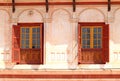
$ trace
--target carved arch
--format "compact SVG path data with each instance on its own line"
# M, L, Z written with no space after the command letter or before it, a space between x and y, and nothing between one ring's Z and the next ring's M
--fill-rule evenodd
M55 12L60 10L64 12L67 12L69 16L69 18L72 18L71 14L68 10L61 8L63 9L57 9L52 12L50 16L52 18Z
M114 11L113 12L113 17L114 21L116 18L116 14L119 10L120 12L120 8L118 8Z
M35 12L39 13L42 18L42 21L44 17L42 13L42 12L36 9L24 9L26 10L22 10L17 16L18 20L19 18L24 12L29 10L29 11L33 10L31 11L37 11Z
M98 12L103 16L105 22L106 18L106 17L104 13L104 12L99 9L95 8L87 8L85 9L84 9L80 12L79 13L77 16L78 18L82 15L81 14L88 10L94 10Z
M8 11L5 9L0 9L0 11L4 11L8 14L9 18L8 18L9 20L12 16L9 11Z

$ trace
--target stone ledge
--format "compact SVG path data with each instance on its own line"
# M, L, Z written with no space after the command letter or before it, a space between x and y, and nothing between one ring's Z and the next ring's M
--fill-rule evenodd
M0 70L0 78L29 78L33 79L34 78L49 79L59 79L63 78L64 79L69 79L67 78L72 79L83 79L81 78L86 79L86 78L89 79L95 78L94 79L100 78L104 79L105 78L120 78L120 69L115 69L117 70Z

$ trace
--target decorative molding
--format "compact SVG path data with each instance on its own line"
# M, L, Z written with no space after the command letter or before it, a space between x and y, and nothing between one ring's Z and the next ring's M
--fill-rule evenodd
M10 13L7 9L0 9L0 11L4 11L9 15L9 19L12 17Z
M16 23L18 22L18 18L13 18L9 20L11 21L9 22Z
M45 5L47 4L44 2L29 2L27 3L21 2L19 3L15 3L16 6L34 6L32 5L36 6ZM99 2L92 2L88 1L90 2L76 2L76 5L106 5L109 3L107 1ZM49 2L49 5L71 5L74 3L72 2ZM2 2L4 3L0 3L0 6L12 6L12 3L8 3ZM113 1L112 0L111 5L119 5L120 3L120 1Z
M57 9L52 12L50 16L52 19L52 17L56 11L62 11L60 12L64 11L62 12L67 12L69 16L69 18L72 18L71 14L67 9L59 8L61 9Z
M42 20L46 23L51 23L52 22L52 18L45 18Z
M77 23L79 19L75 18L69 20L71 21L69 22L73 23Z
M28 16L32 16L34 13L34 11L33 10L29 10L28 12Z
M112 23L114 20L114 18L111 12L108 12L108 15L106 20L108 20L105 22L109 23Z
M32 74L32 71L31 74L18 74L20 73L16 74L18 73L14 74L9 73L11 74L0 74L0 78L3 78L1 79L6 78L12 78L12 79L16 78L21 79L25 78L30 79L35 79L36 78L43 79L43 76L45 80L48 79L46 80L51 79L49 80L54 79L61 79L62 77L63 81L65 79L102 79L100 80L108 78L106 79L116 79L116 80L120 78L120 74L116 74L118 73L114 74L110 73L112 74L104 74L106 73L102 74L97 74L99 73L93 74L71 74L73 73L69 74L49 74L52 72L47 71L50 73L46 74ZM86 71L82 72L85 73L85 72ZM96 70L95 72L97 72Z

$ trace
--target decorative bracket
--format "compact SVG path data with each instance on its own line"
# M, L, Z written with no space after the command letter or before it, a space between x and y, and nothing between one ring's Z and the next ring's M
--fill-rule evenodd
M76 10L76 2L77 1L73 0L73 12L77 11Z
M111 11L111 0L108 0L108 11Z
M15 10L15 0L12 0L12 11L14 14Z
M46 12L50 11L49 10L49 5L48 7L49 3L48 5L48 0L46 0Z

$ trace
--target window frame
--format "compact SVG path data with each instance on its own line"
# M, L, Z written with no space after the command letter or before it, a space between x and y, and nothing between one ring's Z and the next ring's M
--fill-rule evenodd
M33 47L33 35L34 31L33 33L33 28L41 28L37 26L28 27L23 26L25 27L21 27L20 30L20 38L22 38L22 36L24 33L22 32L22 28L25 28L26 31L26 29L27 28L29 28L28 36L29 34L28 42L29 40L28 48L26 46L26 42L25 45L24 47L26 48L23 48L22 45L22 40L26 41L26 38L22 39L20 39L20 47L21 49L33 49L32 45ZM41 41L39 36L39 43ZM26 33L25 31L25 35L26 35ZM38 34L38 33L34 32L37 34ZM40 35L40 30L39 32ZM37 39L37 41L38 41L38 40ZM35 44L35 46L36 46L36 45ZM40 48L40 45L39 46ZM34 49L35 49L35 48L34 47ZM39 48L38 47L38 49L39 49Z
M97 49L98 48L99 49L102 48L102 37L104 36L102 36L103 30L102 30L101 31L101 46L100 44L101 47L99 48L98 47L98 43L97 46L96 44L97 48L94 48L94 39L95 41L94 36L95 32L94 34L94 28L101 28L102 29L102 28L102 26L89 26L85 25L87 26L81 26L81 45L82 49ZM89 40L90 41L89 48L88 47L86 48L87 47L83 48L83 43L82 39L83 33L85 33L89 34L86 32L83 32L82 29L84 28L89 28L90 29L90 33L88 33L90 34L90 38L86 40ZM99 33L98 31L97 33ZM85 39L86 39L86 38L85 37ZM97 39L98 41L98 38Z
M81 60L82 52L81 54L82 50L85 51L93 51L91 50L98 51L102 51L102 56L103 54L102 58L103 62L104 65L106 62L109 62L109 24L107 24L104 22L78 22L78 64L81 64L82 62L82 58ZM81 47L81 27L83 26L102 26L103 33L102 37L103 35L102 40L102 48L100 49L101 48L96 48L94 49L95 48L90 49L92 48L88 49L90 48L84 49Z
M41 52L40 57L40 64L44 64L44 23L18 23L17 25L13 25L12 30L12 62L16 63L17 64L21 63L20 62L20 49L21 51L20 40L21 40L20 37L20 28L23 27L28 27L39 26L40 27L42 32L39 33L41 34L40 41L41 39L40 44L41 48L38 48L41 50L40 54ZM13 43L16 41L17 41L17 44ZM17 34L18 32L17 36L18 35L16 38L16 32ZM14 30L16 29L19 31ZM17 46L19 47L14 47ZM31 49L33 49L32 47ZM15 53L16 52L18 53Z

